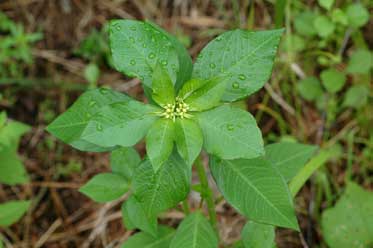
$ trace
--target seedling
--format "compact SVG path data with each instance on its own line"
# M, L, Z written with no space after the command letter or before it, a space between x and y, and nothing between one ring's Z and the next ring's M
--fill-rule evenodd
M123 217L126 228L142 231L129 239L122 247L142 247L155 243L160 247L219 247L218 228L215 210L215 197L209 187L205 168L200 154L203 149L209 157L209 167L222 195L237 211L258 225L273 225L299 230L291 196L287 184L302 167L315 151L315 147L294 143L273 144L264 147L261 132L250 113L231 104L252 94L260 89L270 77L276 52L283 30L258 31L234 30L222 34L209 43L202 51L194 64L185 48L172 36L153 23L128 20L115 20L110 23L110 45L115 68L128 76L140 78L149 103L145 104L121 93L105 88L87 91L63 114L48 126L47 130L61 140L82 151L99 152L111 152L111 162L112 172L97 175L81 188L81 192L98 202L106 202L118 199L126 193L131 194L122 206ZM186 216L176 231L157 224L157 216L162 212L177 206L182 202ZM199 192L208 209L209 222L201 210L190 210L186 200L191 188L191 172L194 164L200 179L200 185L193 185L193 189ZM145 138L147 154L143 160L132 147Z

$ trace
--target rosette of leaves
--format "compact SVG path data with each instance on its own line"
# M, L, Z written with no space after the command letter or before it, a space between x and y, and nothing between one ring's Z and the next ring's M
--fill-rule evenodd
M284 176L291 176L292 172L282 175L280 169L266 157L261 133L253 116L248 112L233 106L232 102L245 98L260 89L270 77L274 59L283 30L260 31L234 30L223 33L208 44L202 51L194 64L185 48L172 36L152 23L129 20L115 20L110 23L110 44L114 67L128 76L140 78L149 103L145 104L126 95L106 88L91 90L85 93L63 114L47 127L48 131L61 140L82 151L101 152L112 151L112 173L99 174L81 188L82 192L98 202L105 202L117 199L130 189L132 194L124 203L122 209L124 222L127 228L137 228L143 231L130 239L123 247L144 247L146 242L154 247L217 247L218 240L212 226L200 212L189 215L181 224L176 232L157 225L157 215L185 200L189 192L192 165L203 149L210 157L210 168L221 193L238 211L247 217L260 223L298 229L291 197ZM142 161L136 151L131 147L145 138L147 156ZM295 144L291 153L300 152L289 160L302 158L309 155L308 147ZM282 145L273 149L274 158L282 159L284 154L291 155ZM296 162L288 164L285 159L280 165L286 171L299 169Z

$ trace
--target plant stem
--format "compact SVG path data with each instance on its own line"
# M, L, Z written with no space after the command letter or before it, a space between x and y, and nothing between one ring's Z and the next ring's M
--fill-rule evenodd
M184 213L187 215L190 213L190 210L188 202L188 198L186 199L182 202L182 204Z
M218 234L217 223L217 216L215 210L215 205L212 191L209 187L207 176L202 162L202 158L200 157L196 159L195 164L201 184L201 197L206 200L210 222L213 227L216 231Z

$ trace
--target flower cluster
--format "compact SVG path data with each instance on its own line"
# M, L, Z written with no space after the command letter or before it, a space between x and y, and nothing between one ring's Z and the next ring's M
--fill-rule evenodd
M163 107L165 110L162 114L163 117L174 120L178 117L182 119L185 118L189 118L192 116L188 113L189 107L189 105L184 102L182 98L178 97L177 96L175 103L173 104L168 104Z

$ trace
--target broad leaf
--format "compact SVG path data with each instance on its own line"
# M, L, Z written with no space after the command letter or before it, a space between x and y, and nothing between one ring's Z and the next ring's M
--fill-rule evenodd
M112 201L120 198L123 194L127 192L129 188L128 181L123 177L119 175L110 173L103 173L95 176L87 183L78 190L93 200L100 203Z
M360 3L355 3L349 5L346 10L346 14L348 19L349 25L355 28L358 28L364 26L369 20L369 11Z
M154 70L152 80L152 93L153 91L152 97L156 103L157 102L160 106L163 106L169 104L173 104L175 101L175 93L173 84L167 72L160 64L161 63L157 63Z
M195 212L186 217L181 223L178 228L175 235L170 244L170 248L218 248L218 240L215 233L213 228L203 214L199 212Z
M275 230L274 226L270 225L262 224L251 221L249 221L244 227L241 233L241 237L243 241L244 245L245 248L271 248L275 247Z
M192 60L187 50L180 41L155 24L148 21L145 21L149 24L167 37L170 42L175 49L177 53L179 62L179 70L178 72L176 85L175 85L177 90L187 81L191 78L192 72L193 67Z
M373 244L373 223L372 219L373 207L373 193L371 192L365 191L360 187L354 183L350 182L347 186L346 190L334 207L323 212L321 225L324 237L329 247L334 248L369 247Z
M175 123L175 140L177 149L182 158L185 160L188 165L192 165L194 161L200 153L203 143L203 135L201 130L198 124L194 120L190 119L182 119L178 118Z
M138 201L134 195L131 195L123 204L121 209L124 223L126 228L131 230L137 228L149 234L151 234L154 238L157 234L157 214L153 214L153 213L147 210L147 205Z
M135 170L140 163L141 161L140 155L138 153L134 148L130 147L123 147L113 151L111 154L110 161L111 168L113 172L113 173L121 175L127 179L129 181L131 181Z
M113 20L110 24L110 45L112 53L114 66L119 71L128 75L128 76L140 78L146 87L151 88L152 75L155 66L158 61L165 67L174 85L176 83L178 72L180 68L179 58L173 42L169 38L168 36L161 32L152 24L134 20Z
M336 27L335 26L335 25L330 18L326 16L321 15L316 17L313 23L315 29L320 37L325 38L333 34L334 31Z
M370 71L373 66L373 55L369 50L365 49L360 49L353 52L355 53L352 54L348 63L347 72L354 74L369 74Z
M227 79L223 77L213 78L206 81L203 86L198 89L192 93L185 99L185 103L189 105L191 111L202 111L210 109L218 105L221 101L221 99L225 91L226 86L227 82Z
M8 147L4 147L0 152L0 183L8 184L9 185L22 184L28 182L28 176L26 171L22 162L18 157L16 153L13 148Z
M293 178L317 150L317 146L306 145L297 143L285 142L270 144L265 147L266 158L277 168L280 173L285 179L288 182Z
M311 101L315 100L320 97L323 93L323 92L320 81L315 77L307 77L307 78L300 80L297 85L297 89L302 97L307 100Z
M158 117L153 113L159 110L151 105L146 105L130 98L125 101L114 103L106 106L101 109L99 113L92 117L81 136L84 140L103 147L126 146L124 147L132 146L139 142L146 134L152 124L156 121Z
M351 107L357 109L367 104L369 95L369 87L365 85L354 85L349 88L345 94L342 106L347 107Z
M191 169L175 151L173 153L160 169L155 173L149 160L145 160L138 168L135 173L135 176L133 182L133 188L134 194L139 201L145 206L146 216L154 216L172 207L173 207L186 198L190 190Z
M161 167L168 159L173 150L174 142L174 137L175 129L173 120L161 118L154 123L151 127L146 136L146 150L152 165L155 171L159 170Z
M293 207L292 199L286 183L282 176L279 173L269 162L262 158L251 159L223 160L213 157L210 161L210 168L214 178L220 191L228 202L242 214L251 220L261 223L275 225L299 230Z
M18 221L27 211L29 207L31 202L29 201L12 201L1 204L0 205L0 227L6 227L11 225Z
M322 71L320 75L322 83L327 90L328 92L335 93L342 89L346 81L346 77L344 73L340 72L333 68L332 68Z
M308 10L304 10L306 11L301 11L296 17L295 15L294 24L295 30L300 34L306 36L313 36L316 34L316 30L313 25L313 23L315 19L317 16L317 14L312 11Z
M160 226L158 232L157 237L154 237L143 232L139 233L136 234L130 237L122 246L122 248L168 248L173 237L175 233L175 231L171 228L164 226Z
M223 96L223 100L228 101L234 101L245 97L259 90L266 82L270 77L276 52L283 30L279 30L261 31L255 32L243 30L239 30L229 31L221 35L212 41L203 49L194 65L193 78L209 79L228 75L227 86L225 95Z
M64 113L55 120L47 127L47 131L49 132L64 142L69 144L77 149L85 151L108 151L114 148L102 147L101 145L97 145L82 139L82 134L89 122L97 113L101 112L102 108L110 104L118 102L128 101L130 98L123 94L104 88L99 88L101 89L90 90L81 95L77 101Z
M204 136L204 147L207 152L218 156L224 159L248 158L252 158L264 155L263 142L260 129L259 129L253 116L246 111L228 105L224 105L214 109L198 114L197 118Z

